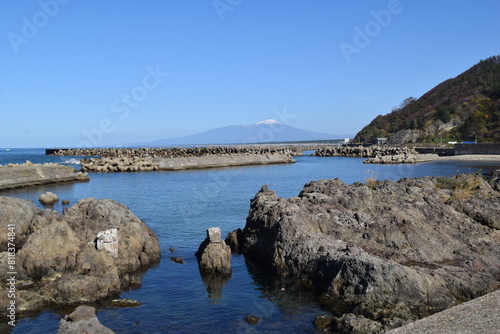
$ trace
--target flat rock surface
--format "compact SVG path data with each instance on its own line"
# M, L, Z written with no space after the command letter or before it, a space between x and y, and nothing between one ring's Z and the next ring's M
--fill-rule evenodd
M495 334L500 332L500 289L494 292L435 314L405 326L386 332L392 334L428 334L432 333L449 334Z

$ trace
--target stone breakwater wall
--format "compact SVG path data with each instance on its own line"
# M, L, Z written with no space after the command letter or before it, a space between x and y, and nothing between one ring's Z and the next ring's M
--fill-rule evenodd
M290 146L232 146L228 147L218 146L211 146L207 147L183 147L161 148L104 148L82 149L74 149L46 150L47 154L62 156L88 156L111 157L137 157L168 158L191 157L207 156L253 154L264 154L268 155L272 154L287 155L293 156L302 154L302 150L300 147Z
M33 164L29 161L23 164L9 164L5 166L0 166L0 190L49 184L72 182L84 182L89 181L88 173L76 172L74 168L69 166L62 166L54 163L38 164Z
M271 154L267 155L261 154L245 154L235 155L225 155L193 157L159 158L126 157L114 158L107 157L97 158L89 158L85 159L81 162L82 170L86 172L130 172L145 171L197 169L208 168L255 165L291 163L295 162L289 155Z
M429 161L433 161L439 159L439 156L436 154L416 154L405 152L404 153L392 155L380 156L376 156L372 158L365 159L362 163L369 164L391 164L412 163L416 163Z
M373 158L386 156L405 155L403 154L412 155L417 155L418 153L415 149L406 147L393 147L371 146L367 147L359 146L328 146L324 147L320 147L312 156L339 156L352 157Z
M357 146L352 147L348 146L329 146L327 147L320 147L312 156L346 157L354 157L367 158L363 163L380 163L384 164L393 163L416 163L430 160L434 160L437 156L436 154L424 155L421 156L414 148L404 147L392 147L370 146L369 147Z

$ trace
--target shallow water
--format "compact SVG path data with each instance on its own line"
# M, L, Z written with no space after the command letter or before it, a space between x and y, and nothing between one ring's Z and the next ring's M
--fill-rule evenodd
M364 165L359 158L302 157L296 157L296 164L165 172L90 174L91 182L48 186L2 192L1 195L31 199L38 205L38 196L47 191L55 192L61 199L68 199L72 204L84 197L110 198L126 205L152 228L159 237L162 250L162 262L144 274L141 288L122 293L121 298L138 299L144 305L134 308L99 307L98 314L100 321L118 333L257 333L262 332L315 333L312 322L316 314L328 312L321 307L312 293L302 288L292 279L278 280L265 270L245 261L244 256L233 256L233 275L225 282L219 282L221 289L209 293L199 274L194 254L206 235L206 227L220 226L224 235L239 227L244 228L250 200L265 183L281 197L297 196L304 184L312 180L337 177L349 184L371 178L396 180L402 177L445 176L500 168L498 163L435 162L412 165ZM67 310L47 310L35 316L19 320L11 333L56 333L60 319ZM37 163L49 161L62 162L70 160L66 157L47 157L41 149L13 150L9 152L0 151L0 164L21 163L27 160ZM253 314L263 319L255 326L248 325L244 319L248 314ZM170 262L170 256L178 256L184 259L184 265ZM63 206L59 201L53 208L61 212ZM169 247L176 248L172 255Z

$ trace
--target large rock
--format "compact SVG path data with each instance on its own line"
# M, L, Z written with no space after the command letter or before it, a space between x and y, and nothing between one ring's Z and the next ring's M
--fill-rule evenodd
M219 227L213 227L208 229L207 230L207 237L200 245L196 255L202 280L206 287L208 293L208 297L213 300L218 300L222 298L222 289L224 284L231 277L231 248L221 238L221 231Z
M0 234L7 240L9 223L15 226L16 238L14 243L16 247L17 295L17 309L20 313L37 310L50 305L66 305L91 302L118 295L122 289L140 284L140 276L137 272L158 261L160 257L160 248L157 236L125 206L111 200L98 200L91 198L81 200L71 208L65 209L62 215L55 211L38 209L32 202L20 199L0 197L0 217L3 224L0 228ZM6 274L3 270L0 274L2 288L6 287ZM0 306L6 301L1 299Z
M39 199L40 203L44 205L51 205L59 201L59 199L57 195L51 192L46 192L48 193L42 194L39 197Z
M106 327L100 323L96 316L95 312L95 308L90 306L79 306L69 315L65 316L65 318L61 319L59 327L57 334L74 334L78 333L99 334L115 334L110 328Z
M226 244L230 247L232 253L240 253L243 242L243 231L239 228L228 234L225 240Z
M221 238L220 228L216 228L209 228L207 231L207 236L200 246L196 254L198 261L200 271L202 274L210 274L212 273L226 275L231 275L231 249Z
M492 173L492 178L491 176L490 182L492 186L495 190L500 192L500 168Z
M36 215L40 215L40 211L36 207L31 200L22 200L15 198L0 196L0 222L3 222L0 226L0 249L3 251L7 249L8 242L12 242L8 240L9 227L13 227L13 233L15 233L15 238L13 242L18 250L26 241L28 237L33 231L33 227L31 223Z
M118 237L120 245L126 245L126 247L119 246L118 253L115 259L115 264L121 273L132 272L142 267L158 261L160 256L160 249L158 239L152 230L147 226L138 218L124 205L109 199L97 200L93 198L88 198L79 201L71 207L64 210L64 216L73 230L74 230L81 240L94 241L97 235L101 232L113 229L118 229Z
M389 328L400 325L409 320L446 308L455 303L481 295L499 287L500 261L500 231L494 222L500 221L500 194L480 177L466 175L453 178L425 178L392 182L373 182L369 186L359 183L349 186L337 179L312 182L306 185L298 197L288 199L280 198L265 185L251 202L251 207L243 233L243 253L282 276L293 276L309 282L322 294L322 299L337 312L350 312L376 321ZM479 204L481 209L473 211Z

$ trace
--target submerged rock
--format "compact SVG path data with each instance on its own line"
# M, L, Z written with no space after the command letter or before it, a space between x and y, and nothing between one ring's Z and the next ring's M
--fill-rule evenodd
M174 256L170 258L171 261L176 263L183 264L184 262L184 260L180 257Z
M73 334L78 333L101 334L115 334L110 328L106 327L100 323L96 316L95 312L95 308L90 306L79 306L69 315L65 316L65 318L61 319L59 327L58 334Z
M115 299L111 301L110 306L117 307L137 307L141 305L142 305L139 301L132 299Z
M271 269L280 276L295 277L312 285L321 295L323 301L337 313L353 313L353 316L345 317L336 325L347 328L345 324L354 322L369 326L392 328L428 314L448 307L458 302L476 297L499 287L500 261L500 230L496 222L500 221L500 194L479 176L465 175L452 178L437 178L403 179L396 182L380 181L367 185L359 183L348 186L338 179L316 181L305 185L299 196L288 199L281 198L264 186L252 201L243 234L242 252L257 262ZM374 319L378 324L369 325Z
M259 322L260 318L251 314L246 317L245 318L245 319L248 323L252 325L256 325Z
M31 201L0 196L0 221L8 223L0 225L0 236L8 236L8 224L14 225L16 232L16 244L17 279L18 285L16 306L19 313L33 311L52 305L66 305L93 302L119 294L121 290L130 286L140 285L140 276L137 272L158 261L160 257L160 248L157 236L125 206L112 200L83 199L71 207L64 210L62 215L55 211L38 209ZM111 239L111 246L98 246L98 240L104 240L100 231L112 231L104 234L106 240ZM2 290L5 286L6 272L1 271L0 276ZM4 298L0 302L1 309L5 311L4 304Z

